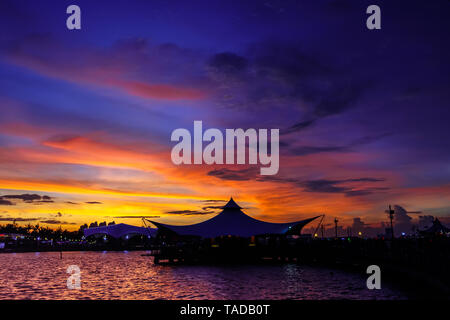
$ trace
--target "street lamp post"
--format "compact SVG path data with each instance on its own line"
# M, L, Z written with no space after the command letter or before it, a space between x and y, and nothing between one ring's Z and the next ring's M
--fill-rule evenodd
M394 234L393 223L394 213L394 209L393 211L390 204L389 207L389 212L388 210L390 220L391 230L391 238L394 239Z
M338 222L337 218L334 219L335 227L335 236L337 239L338 235L337 230L338 226Z

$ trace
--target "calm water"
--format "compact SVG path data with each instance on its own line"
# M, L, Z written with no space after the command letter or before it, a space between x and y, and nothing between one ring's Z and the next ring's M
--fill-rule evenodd
M157 266L152 263L152 257L141 256L142 252L64 252L62 261L57 252L45 253L16 253L0 255L0 299L401 299L406 297L383 284L382 290L368 290L365 285L366 278L358 275L326 269L305 267L292 264L276 266L225 266L221 267L201 266ZM67 290L67 279L69 275L66 271L69 265L78 265L81 270L81 290Z

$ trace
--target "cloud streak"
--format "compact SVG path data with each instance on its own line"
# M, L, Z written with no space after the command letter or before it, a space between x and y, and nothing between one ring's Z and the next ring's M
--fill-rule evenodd
M158 69L149 62L155 61L155 55L164 54L164 47L160 46L152 47L145 41L134 39L118 42L106 51L86 46L82 48L71 48L69 44L60 42L48 35L32 34L18 41L8 49L7 54L9 61L17 65L28 68L44 75L80 84L117 89L124 93L141 98L163 100L196 100L205 98L205 92L194 88L190 88L183 84L173 84L157 83L148 79L142 74L134 80L129 79L131 75L136 76L138 68L145 66L145 71L154 72ZM39 57L35 53L39 51ZM164 71L159 69L159 73Z
M182 215L186 216L197 215L206 215L215 213L215 211L211 211L205 210L206 211L188 210L177 210L175 211L169 211L165 212L166 214L173 215Z
M0 205L14 205L14 203L10 201L5 199L13 199L21 200L26 203L40 204L45 203L52 203L54 202L50 196L45 195L41 196L37 194L14 194L12 195L6 195L0 196Z

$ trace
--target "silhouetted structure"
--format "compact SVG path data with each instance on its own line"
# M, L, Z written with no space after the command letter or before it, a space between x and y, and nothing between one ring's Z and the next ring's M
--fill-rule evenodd
M335 227L335 236L337 239L338 235L338 230L337 232L338 228L338 222L337 218L334 219Z
M148 220L158 228L158 235L175 236L197 236L203 238L215 238L221 236L228 236L249 237L257 235L270 234L293 235L299 235L303 227L310 222L319 217L319 216L304 220L287 223L270 223L255 219L245 214L240 206L231 198L227 204L223 207L223 211L216 216L206 221L192 225L178 226L165 224Z
M394 211L391 207L391 205L389 205L389 209L388 213L389 213L390 222L391 228L390 226L391 235L391 239L394 239L394 232L393 225Z
M147 236L153 236L156 232L156 228L151 228L139 227L131 225L121 223L119 224L115 224L106 226L106 225L84 229L83 231L85 237L96 235L107 235L111 237L117 239L129 235L135 235L135 234Z

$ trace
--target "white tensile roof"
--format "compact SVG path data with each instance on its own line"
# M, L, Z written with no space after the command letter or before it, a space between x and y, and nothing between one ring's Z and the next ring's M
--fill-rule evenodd
M154 228L139 227L131 225L121 223L117 224L111 225L84 229L84 236L87 237L96 234L105 234L110 236L114 238L120 238L126 235L137 234L148 236L152 236L158 231Z
M244 237L249 237L254 235L271 234L284 234L289 233L296 234L300 234L301 229L308 223L319 217L319 216L304 220L286 223L274 223L266 222L252 218L241 211L241 207L231 198L229 202L223 207L223 211L215 217L200 223L182 226L170 225L148 220L157 227L159 232L173 232L179 235L194 236L199 236L205 238L211 238L230 235Z

